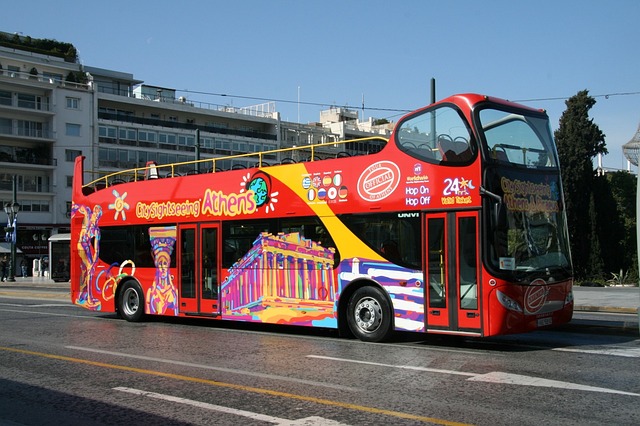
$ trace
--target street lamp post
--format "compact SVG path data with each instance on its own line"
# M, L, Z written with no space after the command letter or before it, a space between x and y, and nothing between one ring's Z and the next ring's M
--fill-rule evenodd
M11 282L15 282L16 247L17 223L17 217L20 207L16 200L16 178L14 174L12 178L13 199L11 203L6 203L4 207L5 212L8 218L8 226L4 229L9 237L10 235L11 247L11 254L9 270L7 281Z

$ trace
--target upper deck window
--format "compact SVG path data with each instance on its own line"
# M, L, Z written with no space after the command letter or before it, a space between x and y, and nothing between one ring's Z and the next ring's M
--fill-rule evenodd
M515 164L532 168L545 168L557 166L555 150L550 133L547 120L541 117L531 116L492 109L482 109L479 114L481 125L486 143L488 158L498 162Z
M465 121L458 111L449 105L443 105L433 109L425 111L404 120L400 125L396 138L400 149L412 156L427 162L446 165L456 165L469 164L475 156L476 149L471 137L469 129Z

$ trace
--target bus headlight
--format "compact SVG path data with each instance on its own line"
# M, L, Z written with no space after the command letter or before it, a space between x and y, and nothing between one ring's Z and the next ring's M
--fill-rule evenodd
M520 313L523 313L523 310L519 303L509 297L499 290L496 290L496 294L497 298L501 305L505 307L506 309Z

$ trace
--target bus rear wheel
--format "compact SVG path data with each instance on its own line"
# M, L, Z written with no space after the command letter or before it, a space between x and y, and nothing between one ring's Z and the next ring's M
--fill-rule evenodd
M119 294L118 305L118 310L121 317L130 322L136 322L141 320L144 314L144 297L142 289L138 283L134 281L128 281L122 284L122 288Z
M351 296L347 310L347 322L352 333L359 339L363 341L374 342L379 342L388 338L391 331L391 310L388 302L382 291L374 287L367 286L359 289Z

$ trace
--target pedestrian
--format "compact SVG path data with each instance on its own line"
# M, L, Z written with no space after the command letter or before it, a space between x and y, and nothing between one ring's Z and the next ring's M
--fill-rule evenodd
M48 276L48 256L47 258L46 256L41 259L41 269L42 273L41 276Z
M7 280L8 266L8 260L6 255L4 255L1 261L0 267L1 269L1 281L3 281L3 282Z
M25 278L27 277L28 271L28 262L26 258L27 257L24 257L21 262L21 267L22 277Z

